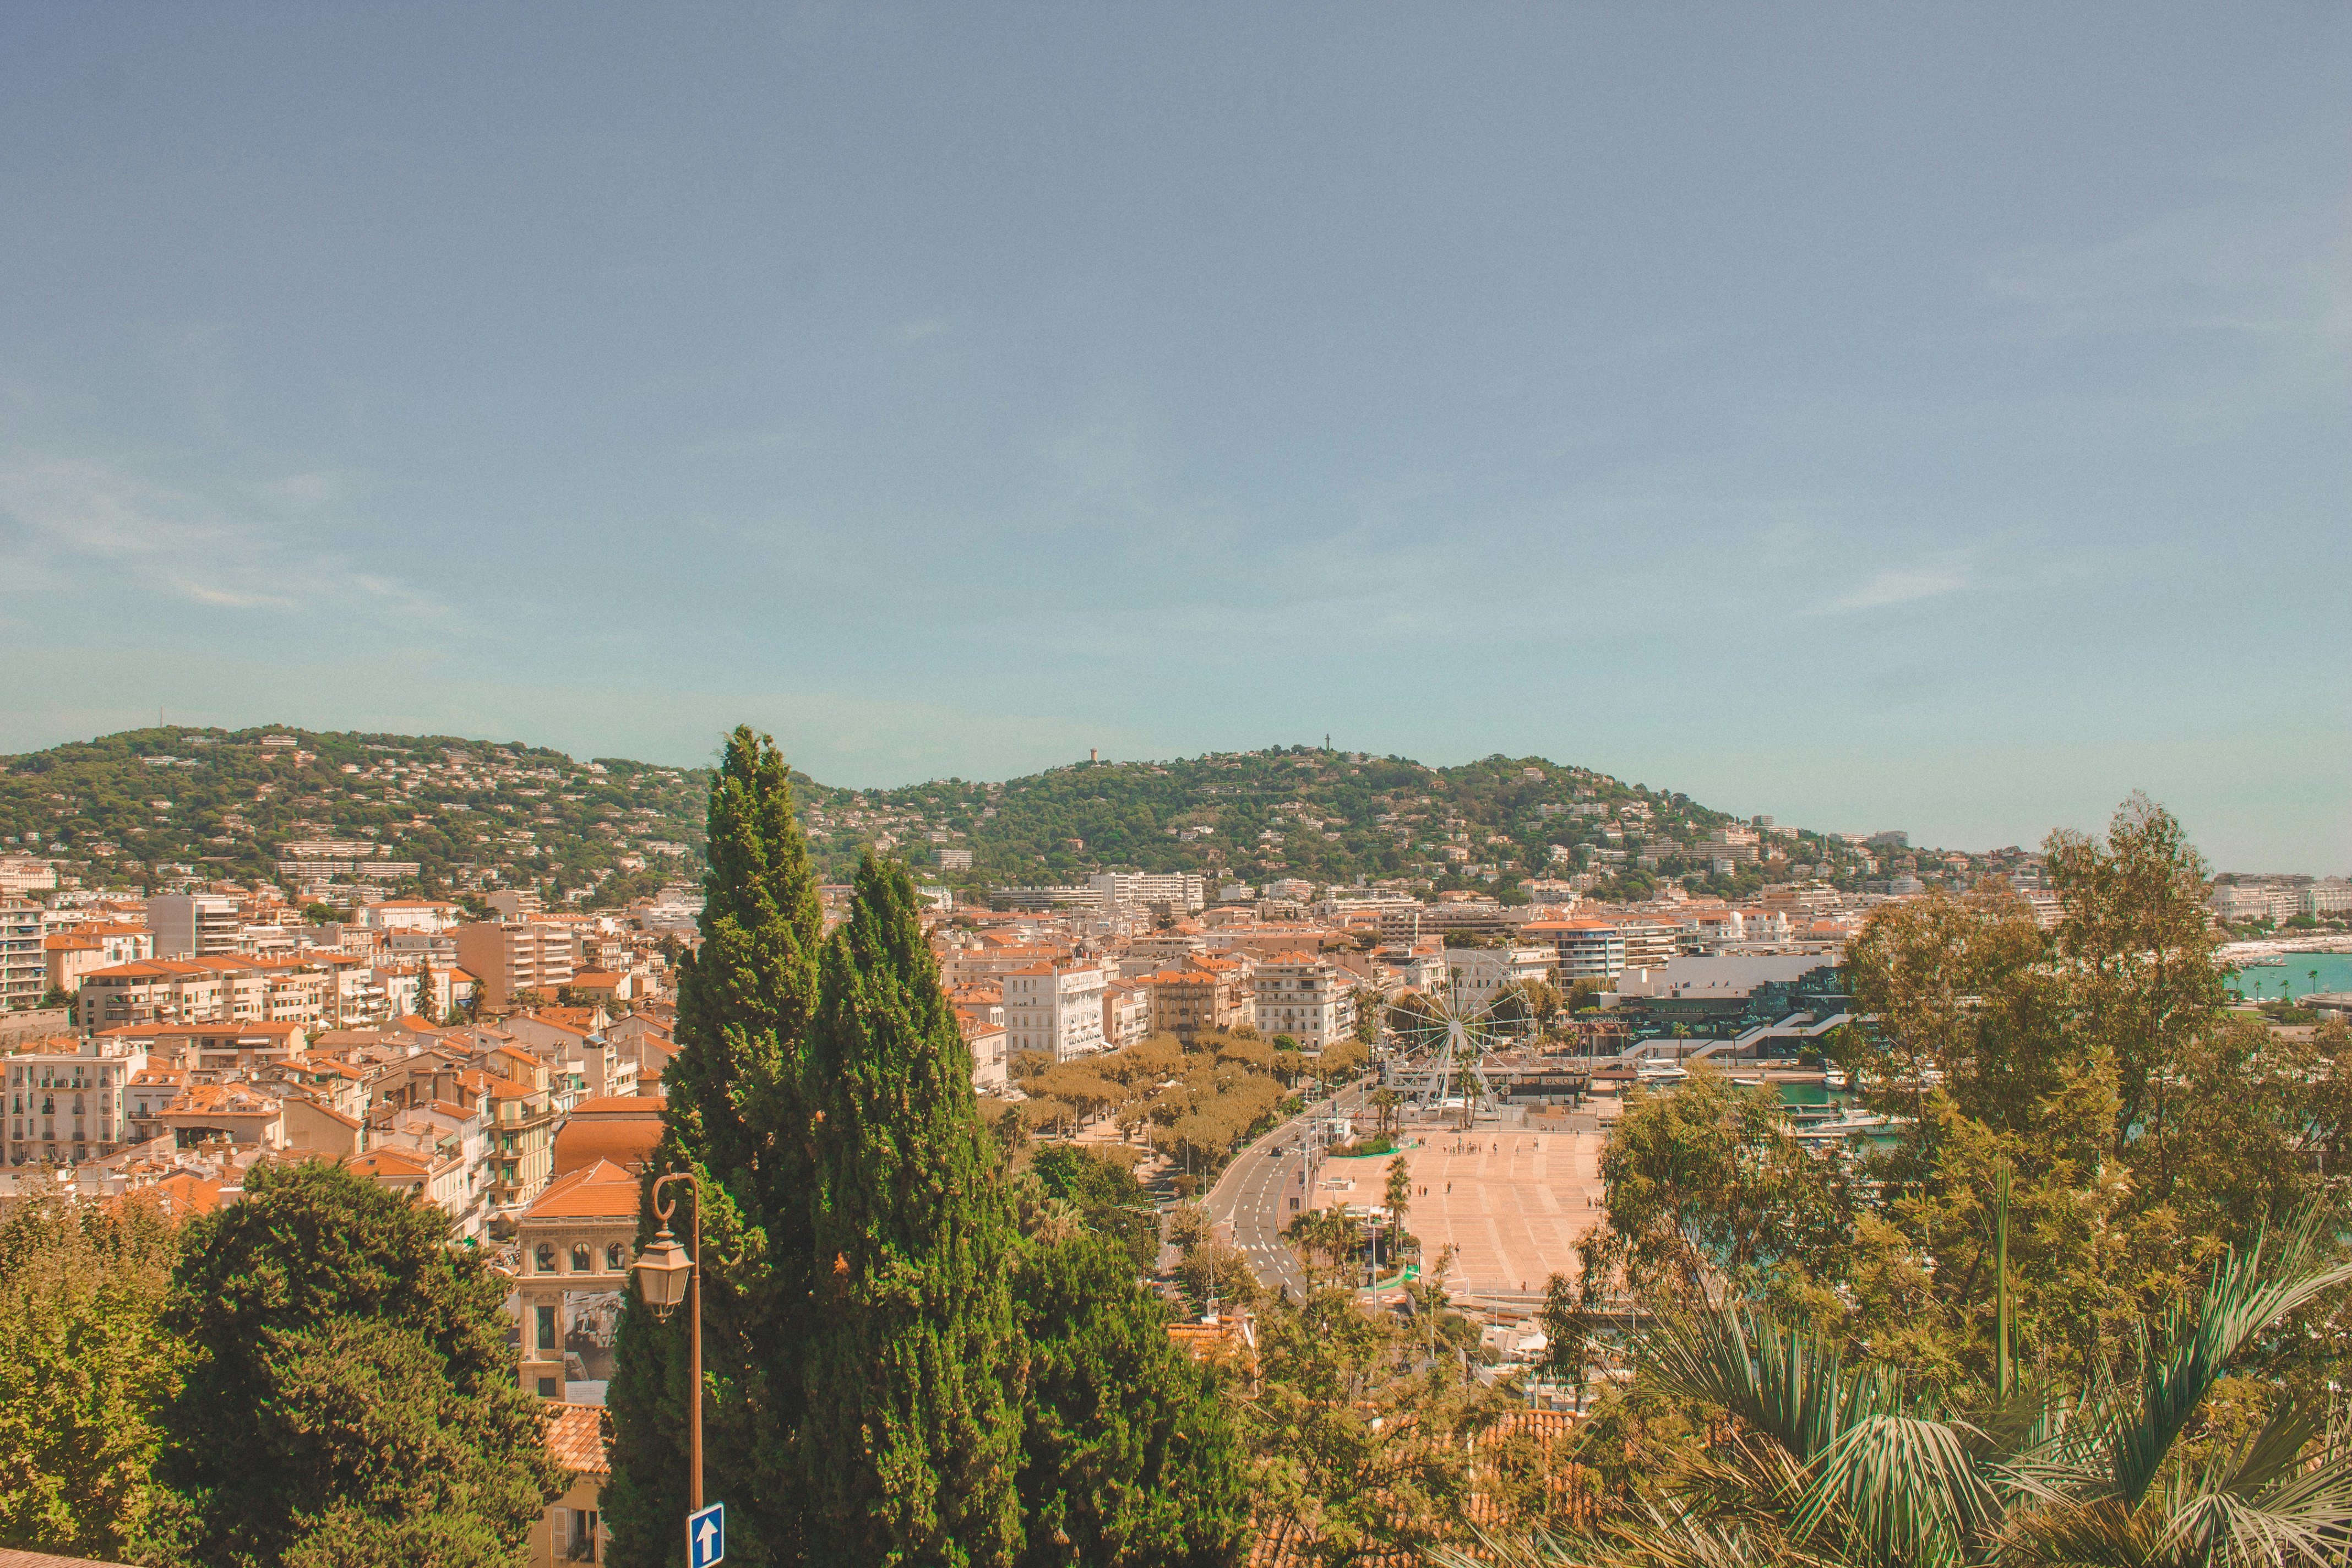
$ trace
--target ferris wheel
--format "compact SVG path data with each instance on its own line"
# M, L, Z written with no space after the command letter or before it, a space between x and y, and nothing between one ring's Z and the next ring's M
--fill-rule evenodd
M1507 1012L1501 1005L1514 994L1504 988L1481 1000L1466 994L1457 983L1413 994L1413 1000L1390 1009L1390 1031L1396 1051L1384 1068L1385 1083L1425 1111L1461 1109L1466 1116L1496 1108L1498 1100L1486 1069L1486 1057L1517 1042L1511 1026L1520 1021L1515 1012Z

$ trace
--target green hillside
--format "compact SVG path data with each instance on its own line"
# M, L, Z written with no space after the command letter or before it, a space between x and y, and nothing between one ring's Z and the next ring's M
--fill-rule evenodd
M1319 884L1393 881L1495 891L1508 899L1524 878L1588 868L1612 876L1602 893L1639 896L1661 878L1694 873L1696 885L1737 894L1764 880L1762 870L1710 879L1701 840L1732 818L1678 795L1538 758L1491 758L1452 768L1303 747L1151 763L1083 763L996 784L949 780L887 790L851 792L797 777L803 818L826 876L843 880L868 841L906 860L924 878L965 889L1078 881L1104 870L1189 871L1259 885L1287 877ZM541 883L558 898L577 889L591 907L617 903L701 873L704 770L568 756L544 748L452 737L169 727L128 731L0 761L0 852L52 856L89 886L158 886L191 879L269 879L289 840L370 838L423 868L417 889ZM1775 876L1812 873L1848 883L1859 868L1845 845L1804 834ZM971 868L942 870L940 850L970 850Z
M700 870L701 816L707 780L696 773L608 758L584 763L547 749L461 739L268 729L230 731L169 728L131 731L0 761L0 850L54 856L89 886L158 886L195 878L269 880L289 840L368 839L389 847L388 858L423 867L413 889L452 892L465 883L596 889L596 902L622 901ZM263 744L270 737L293 739L295 746Z

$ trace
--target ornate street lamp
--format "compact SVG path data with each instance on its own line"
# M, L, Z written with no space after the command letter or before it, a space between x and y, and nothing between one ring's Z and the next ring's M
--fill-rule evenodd
M699 1182L691 1172L676 1172L658 1178L652 1194L663 1229L632 1264L642 1299L662 1321L691 1297L689 1325L691 1372L689 1404L689 1512L698 1513L703 1507L701 1394L702 1374L700 1293L698 1288L699 1218L702 1193ZM682 1180L694 1189L693 1252L690 1257L667 1227L677 1200L662 1201L662 1188Z

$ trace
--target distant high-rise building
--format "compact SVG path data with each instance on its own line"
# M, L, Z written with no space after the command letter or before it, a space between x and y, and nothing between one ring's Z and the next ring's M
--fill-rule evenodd
M237 900L222 895L190 894L157 896L149 900L147 916L150 930L154 933L154 953L158 958L202 958L232 955L237 951L240 917Z

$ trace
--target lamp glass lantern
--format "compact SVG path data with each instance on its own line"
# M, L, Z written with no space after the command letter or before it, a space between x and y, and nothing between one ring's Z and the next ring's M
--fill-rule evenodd
M632 1266L644 1300L663 1320L684 1301L695 1264L684 1248L666 1227L636 1258Z

